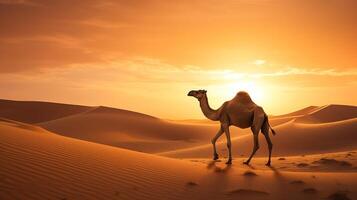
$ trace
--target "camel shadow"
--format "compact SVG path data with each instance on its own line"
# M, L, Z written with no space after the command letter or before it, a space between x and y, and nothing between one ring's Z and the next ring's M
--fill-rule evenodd
M221 162L221 160L210 160L207 164L206 168L209 169L210 169L216 166L216 163Z
M283 175L281 173L278 169L273 166L265 166L267 167L272 171L275 177L279 180L280 180L284 179ZM243 164L252 170L256 170L257 168L249 164Z
M268 166L273 172L276 177L278 178L282 178L283 177L280 171L273 166Z
M222 162L219 160L211 160L213 161L209 161L206 168L213 171L217 173L227 173L231 168L232 170L232 165L226 165L223 167L217 165L216 163Z
M249 164L243 164L243 165L248 167L253 170L255 170L257 169L253 166Z

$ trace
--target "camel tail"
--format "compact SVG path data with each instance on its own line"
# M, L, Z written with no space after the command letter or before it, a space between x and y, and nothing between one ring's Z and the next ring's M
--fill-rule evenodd
M266 115L265 114L266 120L271 131L273 135L276 135L276 132L275 131L271 126L269 122L268 116Z

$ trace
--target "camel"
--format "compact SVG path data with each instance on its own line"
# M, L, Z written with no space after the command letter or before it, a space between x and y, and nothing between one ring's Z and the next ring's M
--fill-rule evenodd
M268 145L269 153L269 158L266 164L267 166L271 166L271 157L272 149L273 145L269 136L269 129L275 136L275 132L270 125L267 114L264 112L263 108L254 103L247 92L240 91L233 99L224 103L221 107L216 110L212 109L209 105L206 90L191 90L187 95L197 98L200 104L200 107L205 117L211 120L216 121L220 121L220 128L216 134L211 141L213 145L213 160L217 160L219 156L216 150L216 142L219 137L224 133L225 133L227 141L228 153L228 160L225 164L232 164L231 141L229 127L230 125L236 126L240 128L251 128L253 134L254 142L254 146L251 154L249 158L243 163L248 165L256 152L259 148L258 136L260 131L264 135Z

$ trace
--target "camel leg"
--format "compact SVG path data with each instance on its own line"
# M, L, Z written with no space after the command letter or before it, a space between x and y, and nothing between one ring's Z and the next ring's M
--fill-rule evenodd
M253 125L252 125L251 129L253 133L254 139L254 145L253 150L250 156L247 161L244 162L244 164L249 164L249 163L256 152L259 148L259 143L258 139L259 133L262 127L263 123L265 120L265 115L264 111L260 108L259 108L255 110L254 113Z
M269 136L269 133L263 135L265 136L268 146L269 150L269 158L267 163L266 164L267 166L271 166L271 157L273 144L272 143Z
M262 132L264 135L268 145L269 153L269 158L267 163L265 164L268 166L272 165L271 164L271 159L272 149L273 145L269 136L269 126L267 122L265 120L265 124L264 122L262 129Z
M254 141L254 145L253 150L250 156L247 161L246 161L243 163L248 165L254 155L259 148L259 144L258 137L259 132L255 132L255 134L253 131Z
M227 142L228 154L228 162L227 160L226 164L232 164L232 160L231 145L231 141L229 127L228 125L223 125L223 128L227 138Z
M223 132L222 125L219 130L212 140L211 141L213 145L214 154L213 156L213 160L217 160L219 157L219 156L216 150L216 142L219 137L223 134Z

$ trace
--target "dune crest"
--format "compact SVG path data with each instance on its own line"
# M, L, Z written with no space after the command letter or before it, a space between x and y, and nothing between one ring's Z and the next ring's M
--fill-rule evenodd
M87 111L92 108L88 106L75 105L58 103L35 101L20 101L8 100L0 99L0 117L33 124L52 120L72 115Z
M307 123L326 123L340 121L357 118L357 108L356 106L344 105L338 105L330 104L332 105L323 106L303 116L296 119L296 122Z
M289 113L282 115L275 116L271 116L271 118L278 117L276 118L291 117L296 117L306 115L320 108L319 106L309 106L307 107L306 107L302 109Z

